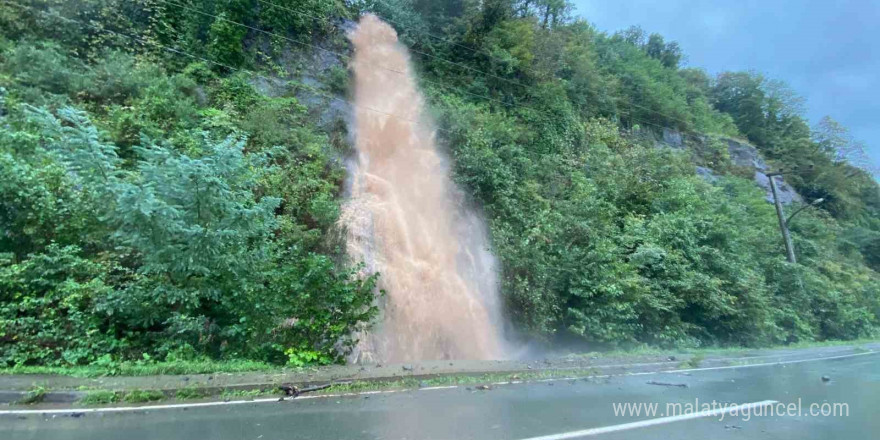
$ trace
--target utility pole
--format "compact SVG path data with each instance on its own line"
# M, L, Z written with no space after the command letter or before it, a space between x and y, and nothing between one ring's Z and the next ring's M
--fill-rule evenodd
M776 183L774 177L779 176L785 173L780 172L776 173L767 174L769 180L772 193L781 231L786 249L788 261L793 264L796 264L796 258L792 241L790 235L786 218L785 219L783 208L778 196Z
M789 227L790 223L794 217L808 207L817 205L823 202L824 198L818 199L802 207L796 211L787 219L785 218L783 208L778 196L776 183L773 177L785 175L789 172L778 172L767 174L769 181L779 222L780 228L786 249L787 257L789 263L796 264L796 257L792 240L790 234Z

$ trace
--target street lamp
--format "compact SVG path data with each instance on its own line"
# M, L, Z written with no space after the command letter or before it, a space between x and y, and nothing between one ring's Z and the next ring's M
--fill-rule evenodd
M767 174L769 180L772 193L781 231L786 249L788 261L793 264L797 263L792 240L790 236L789 227L790 222L795 216L808 207L817 205L824 202L824 198L817 199L809 204L802 207L796 211L786 220L782 205L778 197L776 183L774 177L792 173L793 171L781 172Z

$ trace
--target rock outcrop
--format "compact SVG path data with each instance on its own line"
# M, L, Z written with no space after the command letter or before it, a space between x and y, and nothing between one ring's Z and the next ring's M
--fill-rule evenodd
M730 138L722 138L721 140L726 143L731 162L739 168L754 170L754 180L756 184L765 190L767 201L772 203L773 199L769 178L767 174L768 166L756 147L744 141ZM633 135L653 143L656 148L670 148L678 150L684 150L690 148L698 148L708 142L707 137L685 134L673 129L651 130L643 128ZM802 197L780 176L775 176L775 181L779 198L783 204L799 203L803 201ZM712 183L718 182L718 174L713 170L706 167L696 166L695 173Z
M755 147L747 143L741 141L730 139L725 139L728 145L728 149L731 160L736 166L751 168L755 170L754 181L767 192L767 199L770 203L773 201L769 178L766 173L768 166ZM781 176L775 176L774 178L777 188L777 194L783 204L789 204L803 201L802 197L795 191L793 187L784 181Z

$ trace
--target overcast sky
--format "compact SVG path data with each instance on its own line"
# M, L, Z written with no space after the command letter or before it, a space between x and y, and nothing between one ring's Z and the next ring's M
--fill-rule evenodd
M825 115L829 115L850 128L856 138L865 142L875 164L880 165L880 0L573 0L577 8L576 14L594 24L600 30L611 33L638 24L648 33L658 32L668 40L678 41L688 59L687 66L704 68L712 74L727 70L757 70L772 78L784 80L806 99L807 116L812 125Z

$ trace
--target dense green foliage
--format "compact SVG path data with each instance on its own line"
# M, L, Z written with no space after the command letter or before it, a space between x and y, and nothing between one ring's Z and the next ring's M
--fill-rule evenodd
M871 175L849 164L844 153L852 142L838 124L811 131L798 109L798 98L782 85L752 73L725 73L714 79L699 69L679 67L683 56L678 45L634 27L613 35L597 32L586 22L570 19L566 2L495 0L478 4L462 1L444 11L415 1L377 1L376 12L394 21L406 41L417 48L417 59L429 82L454 161L456 176L488 214L496 253L503 262L502 285L509 311L519 329L533 335L554 335L613 344L640 342L661 345L741 344L751 345L874 335L880 315L880 280L877 273L878 185ZM791 224L801 263L795 266L785 261L775 213L751 178L755 171L734 165L720 136L745 138L754 143L774 167L794 169L789 179L808 201L825 198L820 210L806 210ZM641 134L665 127L710 135L684 153L655 149L653 139ZM713 169L721 178L713 184L695 175L693 163Z
M132 42L89 31L81 22L70 22L6 5L2 7L4 36L0 73L3 103L0 119L0 218L0 365L45 365L105 364L127 360L142 362L196 360L204 356L227 359L246 358L275 362L304 359L312 363L332 363L347 352L353 332L372 319L375 278L357 276L358 268L340 267L337 239L330 231L338 215L338 194L344 174L339 158L345 153L336 127L320 128L293 93L298 83L280 83L275 98L263 95L249 76L157 49L127 50ZM133 2L83 2L73 14L66 1L51 8L70 17L93 17L123 33L138 30L137 19L161 29L166 25L143 15L156 5L144 1L139 15L118 6ZM194 44L203 40L206 58L224 44L239 50L221 61L236 64L248 62L238 30L184 20ZM42 34L56 32L77 37L62 41ZM141 31L161 41L161 33Z
M851 142L842 127L830 120L811 130L799 110L797 98L782 85L752 73L725 73L713 79L701 70L681 67L683 55L677 44L635 28L609 36L570 16L571 6L563 0L350 1L178 0L17 0L0 8L0 365L109 365L114 363L241 358L294 365L334 362L347 352L353 333L374 318L375 278L343 264L336 228L344 176L345 134L342 125L327 121L328 94L344 92L348 78L342 66L322 60L348 50L343 37L344 20L369 10L393 22L413 52L454 162L455 178L488 216L494 250L502 262L502 292L512 324L525 337L619 344L642 343L667 346L750 345L872 336L880 323L880 196L875 178L846 161ZM800 264L786 263L773 209L746 170L735 168L720 138L747 137L775 167L791 167L790 180L807 200L827 199L819 208L804 211L792 225ZM688 150L657 149L644 133L665 128L708 135ZM713 183L694 174L694 162L720 174Z

